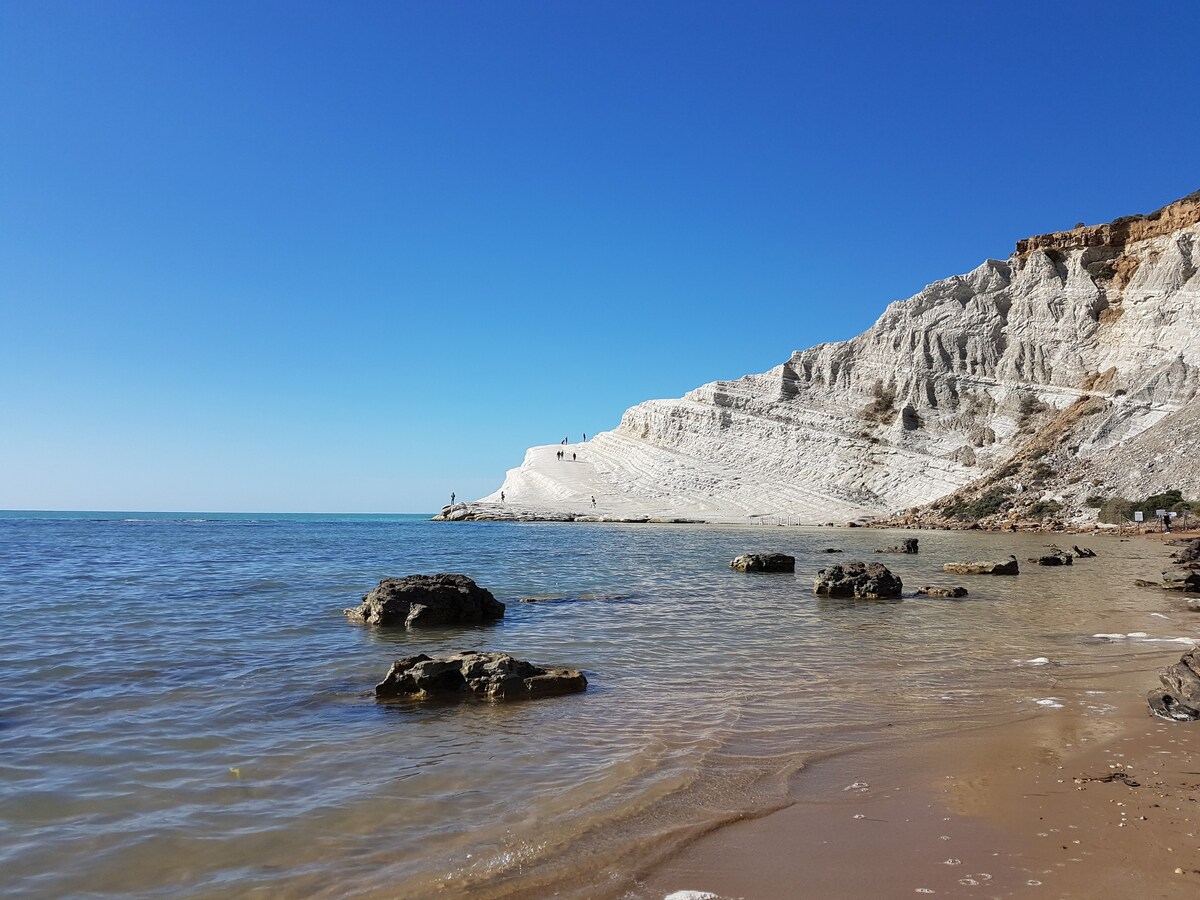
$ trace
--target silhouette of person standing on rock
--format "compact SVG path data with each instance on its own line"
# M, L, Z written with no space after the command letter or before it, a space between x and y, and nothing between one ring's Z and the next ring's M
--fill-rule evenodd
M502 490L500 493L500 497L501 503L505 503L505 494Z
M572 455L572 461L576 461L577 460L576 453L573 452Z
M455 503L456 494L453 491L451 494L451 505L452 507Z

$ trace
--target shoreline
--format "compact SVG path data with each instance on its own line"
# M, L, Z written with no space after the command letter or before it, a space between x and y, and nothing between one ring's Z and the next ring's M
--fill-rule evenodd
M802 522L798 517L774 514L689 516L677 515L666 512L629 515L594 512L557 511L471 502L446 506L429 520L455 523L489 522L611 524L673 524L727 526L900 530L939 532L974 531L993 533L1069 534L1074 535L1130 537L1136 536L1163 539L1200 533L1200 525L1189 527L1179 526L1167 532L1150 527L1150 523L1119 525L1095 522L1074 524L1052 521L1017 520L1003 525L974 522L951 523L946 520L916 521L909 517L860 518L843 522Z
M1066 695L1103 689L1112 713L1094 716L1080 713L1084 706L1040 710L1017 721L888 745L883 743L812 766L791 805L763 817L736 822L701 837L637 876L636 897L663 897L680 890L704 891L721 898L783 899L803 894L836 900L867 896L896 897L930 893L953 897L1036 896L1074 898L1105 896L1186 898L1200 893L1200 723L1176 723L1151 716L1140 689L1153 687L1154 677L1135 668L1072 688ZM1174 662L1174 650L1161 661Z

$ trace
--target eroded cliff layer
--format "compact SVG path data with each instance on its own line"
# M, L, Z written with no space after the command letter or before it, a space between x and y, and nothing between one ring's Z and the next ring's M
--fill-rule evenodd
M1047 429L1056 429L1055 453L1066 454L1072 472L1056 472L1053 489L1085 484L1092 472L1112 492L1193 472L1190 455L1175 452L1180 427L1190 439L1200 374L1200 191L1152 214L1026 239L1007 261L988 260L971 272L933 283L909 299L890 304L874 326L854 339L805 349L766 373L701 386L680 399L647 401L626 411L619 427L557 457L558 445L530 448L522 465L509 471L502 487L508 509L617 516L656 515L710 518L778 515L809 522L889 513L925 504L997 472ZM1169 435L1173 445L1145 461L1147 430ZM482 504L499 502L499 490Z

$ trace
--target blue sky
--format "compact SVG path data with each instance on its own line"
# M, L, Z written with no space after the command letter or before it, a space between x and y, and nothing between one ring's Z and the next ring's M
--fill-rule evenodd
M888 302L991 257L1006 257L1020 236L1152 209L1199 188L1200 4L1085 3L509 2L5 2L0 8L0 508L276 511L423 511L492 490L528 446L615 427L628 405L777 365L793 350L868 328Z

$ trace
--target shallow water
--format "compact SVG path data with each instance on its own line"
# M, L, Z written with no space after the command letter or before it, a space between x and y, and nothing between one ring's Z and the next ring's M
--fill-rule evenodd
M1018 578L943 575L944 560L1032 556L1050 541L1044 536L920 532L920 556L867 555L912 533L787 528L433 523L413 517L8 516L0 521L0 861L7 896L386 896L637 893L627 876L690 836L725 820L785 803L811 760L869 743L1039 715L1084 702L1089 675L1122 667L1153 668L1183 647L1157 640L1197 634L1180 600L1132 586L1133 578L1156 578L1167 549L1113 538L1079 540L1102 555L1061 570L1026 565ZM396 656L459 649L501 650L539 663L581 668L590 679L588 693L520 705L382 705L371 689ZM510 604L502 624L480 628L383 631L352 625L341 614L381 577L431 571L464 571ZM971 597L858 603L814 599L810 584L818 567L855 558L884 562L904 578L906 595L923 584L965 584ZM759 550L795 553L797 575L741 575L726 568L730 557ZM1090 696L1089 714L1104 716L1105 704ZM1144 638L1100 639L1091 635L1140 633ZM562 598L559 602L519 603L526 596ZM842 556L819 554L824 545L847 549Z

